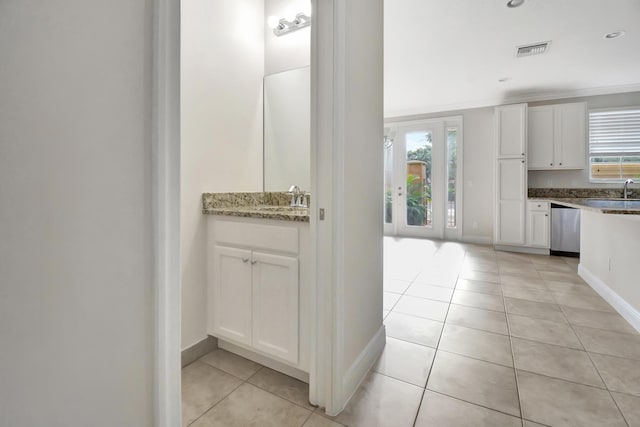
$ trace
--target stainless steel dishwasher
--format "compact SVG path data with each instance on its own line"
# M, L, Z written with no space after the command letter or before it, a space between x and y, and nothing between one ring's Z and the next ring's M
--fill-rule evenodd
M551 204L551 255L571 256L578 257L580 250L580 210L555 204Z

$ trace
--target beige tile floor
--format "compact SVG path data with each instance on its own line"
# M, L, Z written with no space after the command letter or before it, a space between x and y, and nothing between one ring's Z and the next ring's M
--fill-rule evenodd
M384 316L387 334L385 351L347 407L338 417L331 418L308 404L308 388L306 384L221 350L216 350L183 369L183 426L303 426L307 427L502 426L640 426L640 335L576 274L578 259L496 252L491 247L417 239L385 238Z

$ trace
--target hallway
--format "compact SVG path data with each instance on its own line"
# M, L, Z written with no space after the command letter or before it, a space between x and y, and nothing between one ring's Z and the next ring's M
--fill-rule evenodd
M194 425L355 426L526 426L640 426L640 335L584 282L576 275L577 259L496 252L491 247L429 240L386 237L385 243L384 314L388 342L384 353L348 406L339 416L331 420L306 403L306 385L218 349L183 370L184 407ZM195 390L206 390L210 395L194 409Z

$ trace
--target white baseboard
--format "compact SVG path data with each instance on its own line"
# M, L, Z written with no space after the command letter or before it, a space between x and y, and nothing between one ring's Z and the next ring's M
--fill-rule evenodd
M495 245L494 248L496 250L502 251L522 253L540 255L549 255L551 251L547 248L540 248L525 246L498 245Z
M640 333L640 312L631 305L614 291L607 284L581 264L579 264L578 270L578 274L606 301L626 320Z
M462 242L476 244L489 245L493 244L493 239L490 237L479 235L463 235L462 239L461 240Z
M290 366L286 364L257 353L226 341L219 339L218 344L219 348L223 349L243 357L252 361L289 376L297 379L308 384L309 382L309 373L297 368Z
M345 407L358 389L362 382L381 354L386 344L386 334L385 327L383 324L354 362L346 371L343 380L343 392L349 396L345 401ZM334 414L328 414L333 416L341 412L344 408L344 406Z

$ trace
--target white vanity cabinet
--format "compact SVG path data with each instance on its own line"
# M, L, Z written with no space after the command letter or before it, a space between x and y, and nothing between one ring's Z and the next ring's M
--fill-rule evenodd
M586 138L587 110L586 103L569 103L553 105L532 107L528 108L528 170L580 169L584 169L586 161Z
M309 294L307 260L309 227L307 223L249 218L232 218L212 215L207 218L208 244L207 248L208 266L208 334L261 356L270 358L308 373L309 356L308 333Z
M527 246L549 249L550 247L550 204L548 201L528 200L527 231Z

